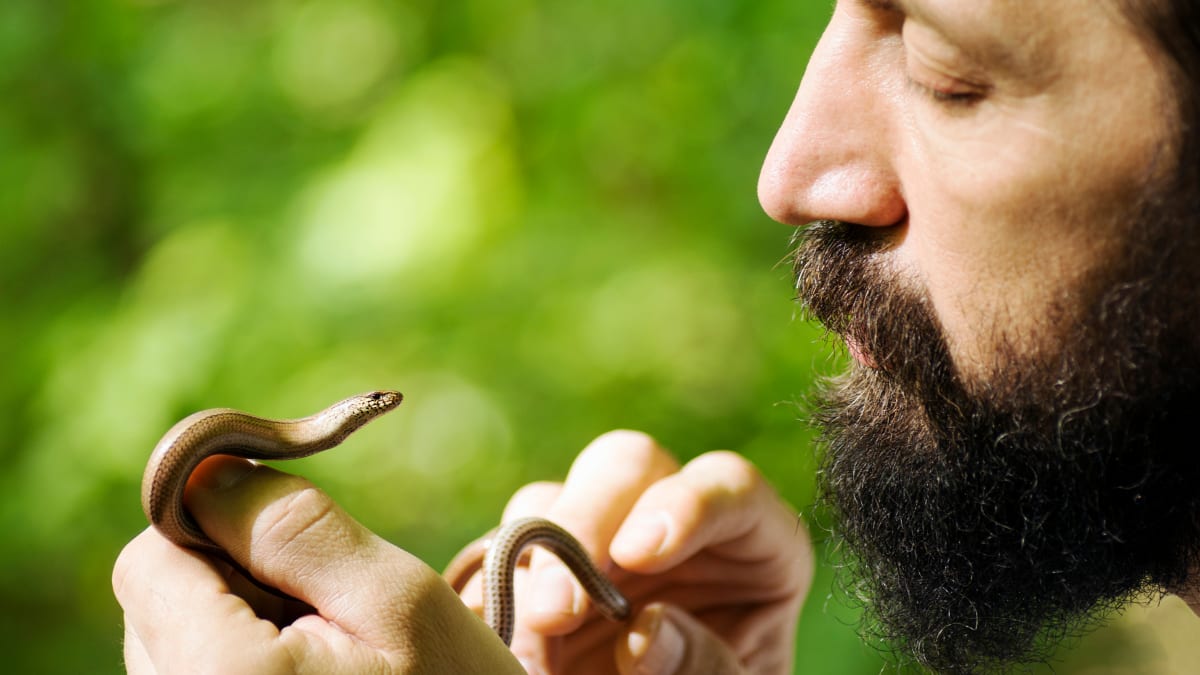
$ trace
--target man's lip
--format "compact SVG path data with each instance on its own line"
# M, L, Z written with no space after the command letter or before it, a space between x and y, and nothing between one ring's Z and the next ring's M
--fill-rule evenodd
M844 339L851 357L862 366L874 369L878 368L878 364L874 358L861 342L851 335L846 335Z

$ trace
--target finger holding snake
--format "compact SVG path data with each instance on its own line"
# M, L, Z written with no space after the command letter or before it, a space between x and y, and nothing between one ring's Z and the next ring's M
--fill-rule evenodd
M239 459L220 456L202 462L185 491L187 509L205 534L257 579L311 605L316 611L280 627L230 588L218 560L168 543L154 528L146 531L127 546L114 569L114 589L126 613L127 633L126 652L130 670L153 663L154 673L192 669L230 673L270 672L355 673L475 672L524 673L498 636L465 607L436 571L362 527L309 481Z
M597 563L619 576L622 572L613 565L609 553L609 544L642 493L655 482L678 470L679 464L648 435L636 431L616 430L602 435L590 443L573 462L560 492L542 515L548 519L560 524L574 535ZM589 596L560 561L540 551L535 551L530 566L531 585L529 609L522 615L533 629L549 635L569 633L581 625L592 604Z
M594 675L665 673L673 675L782 675L792 672L793 636L800 606L811 581L813 562L808 536L795 511L785 503L750 462L732 452L706 452L681 467L646 435L622 431L603 435L581 453L562 487L519 490L508 508L512 512L544 514L570 530L600 559L612 561L611 576L634 607L631 621L617 625L580 606L576 592L556 593L534 577L518 595L518 608L525 607L513 641L514 653L537 666L537 672ZM534 561L528 576L539 574Z

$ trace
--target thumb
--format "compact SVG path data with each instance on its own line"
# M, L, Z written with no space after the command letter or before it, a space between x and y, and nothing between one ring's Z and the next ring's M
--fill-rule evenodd
M714 633L682 609L661 603L655 603L644 607L636 617L625 639L618 641L616 658L620 675L739 675L745 672L736 654Z

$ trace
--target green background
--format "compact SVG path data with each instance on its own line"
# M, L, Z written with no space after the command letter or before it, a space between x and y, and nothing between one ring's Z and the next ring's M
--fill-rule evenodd
M830 11L827 2L700 0L268 0L5 0L0 7L0 296L3 300L0 396L0 649L13 672L120 672L121 615L110 591L110 568L122 545L145 525L137 500L142 467L157 438L176 420L198 409L225 405L275 417L302 416L346 395L374 388L402 389L406 403L335 451L287 466L312 478L366 525L440 569L458 547L495 523L509 494L530 480L559 479L587 441L611 427L640 428L685 459L715 447L735 449L754 459L787 499L807 516L813 496L813 449L798 405L816 374L837 371L843 356L797 315L785 258L791 230L763 216L754 197L758 168ZM855 614L834 591L824 556L800 629L797 673L878 673L885 662L854 635ZM1059 672L1084 672L1095 663L1130 663L1163 647L1127 626L1086 642Z

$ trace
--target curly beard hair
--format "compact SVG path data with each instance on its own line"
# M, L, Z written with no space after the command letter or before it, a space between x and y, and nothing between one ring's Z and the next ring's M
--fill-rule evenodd
M826 382L814 405L824 451L819 486L847 560L841 582L848 593L866 604L864 630L939 672L991 672L1046 658L1060 638L1080 632L1113 607L1182 586L1200 547L1200 455L1191 421L1200 409L1200 333L1196 246L1168 240L1163 214L1146 214L1120 256L1062 295L1042 325L1058 328L1059 343L1020 350L1010 340L994 351L987 375L967 380L957 373L927 296L887 271L888 232L827 220L802 231L794 259L799 297L808 311L831 330L861 345L876 367L853 364L846 374Z

